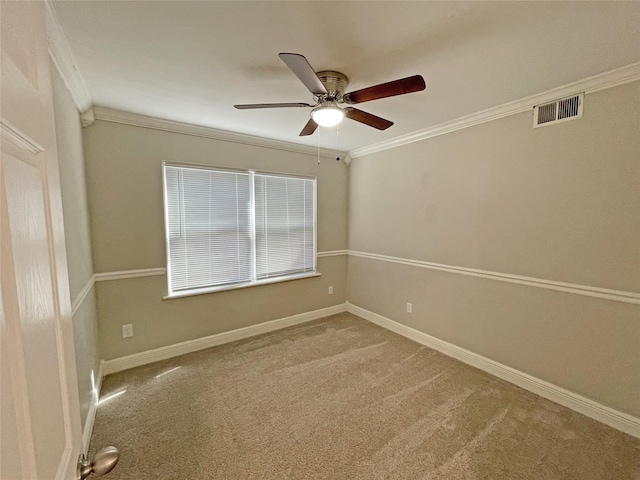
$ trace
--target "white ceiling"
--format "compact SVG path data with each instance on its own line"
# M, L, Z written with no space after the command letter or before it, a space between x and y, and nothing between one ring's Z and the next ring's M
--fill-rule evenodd
M312 102L310 93L277 56L279 52L302 53L316 70L337 70L350 77L349 91L420 73L428 83L426 91L359 104L358 108L394 121L395 125L383 132L346 119L340 126L339 150L354 150L588 77L602 72L640 61L640 2L327 2L165 1L159 2L53 1L56 14L73 52L94 104L156 117L312 146L316 146L319 138L297 136L309 117L309 109L235 110L233 103ZM335 129L318 129L320 145L333 150L337 145Z

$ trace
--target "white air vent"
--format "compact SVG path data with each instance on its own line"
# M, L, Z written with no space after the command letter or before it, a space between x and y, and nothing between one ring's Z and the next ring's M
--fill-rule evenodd
M584 93L580 93L572 96L534 107L534 128L549 125L582 117L583 107Z

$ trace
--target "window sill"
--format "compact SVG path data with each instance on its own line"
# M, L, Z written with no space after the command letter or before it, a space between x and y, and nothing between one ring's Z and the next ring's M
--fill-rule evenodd
M305 273L271 278L260 280L253 282L248 282L222 286L188 290L187 291L177 292L164 296L163 300L199 295L231 290L242 289L258 286L284 282L301 279L321 276L321 273L317 272L307 272Z

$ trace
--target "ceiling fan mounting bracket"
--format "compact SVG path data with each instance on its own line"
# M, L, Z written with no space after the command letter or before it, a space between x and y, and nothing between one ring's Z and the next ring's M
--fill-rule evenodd
M345 74L335 71L319 71L321 72L316 72L316 74L326 89L328 93L325 98L322 98L324 95L319 98L324 99L334 99L338 101L342 101L342 97L348 85L349 81Z

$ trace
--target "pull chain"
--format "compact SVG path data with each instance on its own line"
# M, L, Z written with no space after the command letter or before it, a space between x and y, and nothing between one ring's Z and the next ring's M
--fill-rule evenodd
M320 128L318 127L316 131L317 131L317 136L316 134L317 140L317 165L320 165Z

